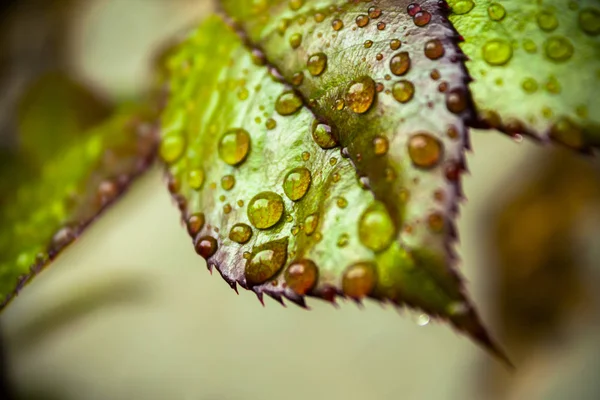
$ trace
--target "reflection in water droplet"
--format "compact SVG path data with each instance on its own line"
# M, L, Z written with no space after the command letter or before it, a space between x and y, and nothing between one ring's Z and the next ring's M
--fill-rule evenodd
M248 155L250 148L251 141L248 132L243 129L234 129L224 133L219 142L218 149L219 155L222 160L229 165L236 166L242 163Z
M472 10L474 6L474 4L472 0L457 0L452 7L453 14L454 13L460 15L466 14Z
M325 71L327 64L327 56L323 53L317 53L310 56L307 62L307 68L311 75L315 76L319 76Z
M413 20L414 24L420 27L422 27L426 25L430 22L431 18L431 14L429 12L425 11L418 11L413 18Z
M399 76L404 75L410 68L411 62L409 54L406 52L401 52L396 54L391 58L390 63L390 69L393 74Z
M248 242L252 236L252 231L251 227L246 224L242 223L236 223L231 229L229 235L229 239L240 244L244 244Z
M309 292L315 285L318 279L318 269L316 265L313 261L306 259L302 259L293 262L286 270L284 275L287 286L296 293L300 295L303 295Z
M202 213L197 213L190 215L187 219L186 223L188 232L191 236L196 236L204 226L205 222L205 215Z
M252 198L248 205L247 212L248 217L253 226L259 229L267 229L273 226L282 219L284 208L283 199L277 193L266 191L258 194Z
M408 142L408 150L410 158L414 165L423 168L433 168L440 162L442 153L442 144L438 139L427 133L419 133L412 136L411 137Z
M361 114L369 110L374 100L376 92L375 89L375 83L369 76L364 76L355 80L349 87L346 93L345 100L346 104L354 113Z
M360 262L349 266L344 272L342 279L342 290L345 295L356 299L360 299L370 294L376 286L377 274L375 265L369 262Z
M299 167L291 170L286 176L284 180L283 187L285 193L288 198L293 201L297 201L303 198L307 192L311 183L311 173L307 168L303 167Z
M497 66L506 64L512 57L512 46L506 41L502 39L493 39L486 42L483 47L482 50L484 60L489 64L493 66Z
M245 275L247 286L255 286L266 282L273 278L281 269L285 264L287 257L288 237L267 243L254 248L249 260L246 262Z
M218 246L216 239L210 236L204 236L197 239L195 243L195 248L196 252L204 258L207 259L216 253Z
M395 226L383 204L375 202L364 211L359 220L358 227L359 238L362 244L368 248L376 252L382 251L388 248L393 241L395 234Z
M295 91L290 90L282 93L277 99L275 105L275 109L279 114L283 116L287 116L295 113L302 108L303 103L301 98L297 95Z

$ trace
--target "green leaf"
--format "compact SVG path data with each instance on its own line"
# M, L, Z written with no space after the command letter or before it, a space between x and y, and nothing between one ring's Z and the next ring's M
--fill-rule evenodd
M124 192L134 178L148 167L155 153L156 134L149 122L150 113L137 107L124 107L103 123L85 131L81 131L106 112L101 103L94 101L92 95L66 78L55 77L41 80L25 97L20 110L20 132L21 146L16 151L0 155L0 271L0 308L4 307L28 281L32 278L64 248L76 239L84 229L103 209Z
M328 29L328 37L335 33L330 16L318 27L306 21L303 28L288 27L290 35L301 29L308 39L311 26L315 48L329 52L326 70L317 78L305 73L304 84L295 90L282 82L278 71L266 67L263 53L248 50L231 30L218 18L209 19L168 59L170 97L163 115L160 153L170 172L170 188L181 209L197 252L235 288L237 284L280 300L283 296L303 306L305 294L333 300L337 294L359 300L366 296L419 308L448 320L500 356L461 289L459 278L451 267L452 254L447 248L453 233L452 219L459 195L457 177L463 158L465 140L463 116L468 110L456 114L446 110L446 94L438 91L439 82L429 76L435 68L446 79L447 91L464 95L465 74L457 62L430 60L424 56L420 34L434 29L416 27L404 12L383 12L379 21L388 21L391 35L382 33L371 49L365 48L366 31L350 32L355 7L367 8L362 4L335 13L344 19L348 32L336 46L317 39L321 29ZM390 40L401 36L392 32L405 26L415 37L414 44L402 43L414 62L407 76L415 86L414 98L405 104L395 100L390 88L401 79L385 80L391 56L400 51L390 49ZM273 33L278 44L265 45L266 53L280 49L275 59L293 68L280 69L284 78L290 79L295 72L306 71L306 58L301 62L289 56L288 34ZM448 59L458 54L450 36L441 36ZM359 92L346 96L346 90L359 80L370 95L362 98ZM347 102L344 109L336 110L336 100L343 98ZM309 99L314 114L303 104L302 95ZM385 54L385 61L376 62L377 53ZM298 45L298 54L313 53ZM436 25L442 20L435 14L432 19ZM450 28L444 28L443 35L452 35ZM436 119L424 118L435 111ZM376 82L385 85L379 93ZM369 55L369 63L359 59Z
M512 134L521 133L530 134L542 140L552 139L573 148L582 149L600 145L600 98L597 94L597 89L600 85L600 7L597 0L566 1L562 0L495 0L450 0L453 11L450 19L464 39L461 48L470 59L466 64L474 80L470 86L474 100L484 123Z

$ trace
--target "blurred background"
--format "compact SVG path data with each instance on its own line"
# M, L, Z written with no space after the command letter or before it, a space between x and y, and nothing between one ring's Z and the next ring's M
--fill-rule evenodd
M218 275L211 276L194 250L167 192L159 168L152 169L132 189L128 195L96 223L0 315L0 331L5 352L4 368L17 399L171 399L175 400L300 399L529 399L600 399L600 257L600 163L597 158L576 155L562 149L540 146L526 139L518 142L495 132L473 131L469 167L474 172L463 179L466 196L459 219L461 268L471 294L490 330L494 333L518 368L512 372L446 325L424 321L419 315L368 302L364 308L345 302L337 309L318 300L309 300L310 312L291 305L285 308L267 298L265 308L246 290L236 295ZM145 95L152 82L152 61L170 40L184 33L213 9L209 0L15 0L2 3L0 22L0 151L15 147L24 93L33 86L67 81L89 94L100 111L80 124L94 124L115 104Z

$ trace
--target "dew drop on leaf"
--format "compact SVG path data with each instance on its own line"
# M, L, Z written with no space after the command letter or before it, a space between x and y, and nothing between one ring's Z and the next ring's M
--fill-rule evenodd
M361 14L362 15L358 15L355 20L357 26L362 28L363 27L367 26L367 25L369 22L369 18L367 15Z
M380 202L375 202L366 209L361 216L358 223L358 232L361 243L366 247L376 252L382 251L388 248L393 241L395 234L395 226L384 206Z
M312 136L313 139L317 145L324 149L330 149L336 147L337 143L332 134L332 130L330 126L325 124L320 124L315 121L313 125Z
M578 19L580 27L586 34L594 36L600 34L600 11L596 9L590 8L585 8L580 11Z
M244 244L248 242L252 236L252 231L251 227L246 224L242 223L236 223L231 229L229 233L229 239L235 242L240 244Z
M500 4L496 2L490 4L487 11L489 16L491 20L495 21L499 21L503 20L506 15L506 11L504 7Z
M557 36L546 39L544 46L545 52L547 57L554 61L561 62L567 61L573 54L574 50L573 46L569 40L564 37Z
M186 146L185 138L179 134L171 134L164 137L161 142L159 152L162 159L165 163L170 164L174 163L182 156Z
M393 56L390 60L390 69L393 74L397 76L404 75L410 68L411 62L409 54L406 52L402 52Z
M453 5L452 10L455 14L460 15L468 13L472 10L475 4L472 0L459 0Z
M493 66L497 66L506 64L512 57L512 46L506 41L502 39L493 39L486 42L483 46L482 51L483 59L489 64Z
M188 183L191 188L195 190L200 190L202 187L205 179L205 175L203 169L199 168L200 169L194 169L189 171L188 176Z
M216 239L210 236L204 236L197 239L195 245L195 249L198 254L204 258L207 259L216 253L218 246Z
M304 0L290 0L289 2L289 6L291 10L296 11L300 9L304 4Z
M321 52L310 56L307 62L307 68L310 74L314 76L318 76L322 74L325 70L327 65L327 55Z
M412 3L407 6L407 11L410 16L413 17L419 12L421 11L421 7L419 4L415 3Z
M441 40L437 39L434 39L427 41L424 47L424 52L427 58L434 60L441 58L445 53L443 44L442 44Z
M400 48L401 46L401 41L397 39L392 39L390 42L390 47L392 50L396 50Z
M538 13L536 20L539 28L547 32L553 31L558 27L559 23L557 18L553 12L547 11L542 11Z
M283 187L285 193L288 198L293 201L298 201L304 197L308 190L310 186L311 182L311 174L309 170L304 167L300 167L294 169L287 173L284 180Z
M295 91L291 90L282 93L277 99L275 103L275 109L280 115L285 116L291 115L297 112L303 105L302 99L298 95Z
M345 100L346 105L355 113L360 114L367 112L373 103L376 94L375 83L369 76L365 76L358 78L350 84L346 93Z
M250 286L258 285L266 282L275 276L285 264L287 257L288 238L272 241L254 248L252 253L246 264L245 273L246 282Z
M430 231L434 233L439 233L443 232L445 223L443 215L437 212L429 215L427 221L428 226Z
M446 100L446 105L449 111L456 114L460 113L466 110L468 106L468 102L466 92L460 88L456 88L447 93Z
M229 165L236 166L244 162L249 153L251 142L250 135L243 129L234 129L228 131L223 134L219 142L218 149L219 155L222 160Z
M415 25L422 27L426 25L430 22L431 18L431 14L429 12L425 11L418 11L413 18Z
M382 11L379 7L373 6L368 9L368 16L373 19L376 19L380 17L382 13Z
M342 20L338 19L334 19L332 22L332 28L336 31L338 31L342 29L344 25Z
M187 218L186 224L188 232L192 237L196 236L204 226L205 222L205 215L202 213L194 213Z
M302 40L302 35L299 33L295 33L291 35L289 39L290 46L294 49L298 48L301 44Z
M247 214L250 221L253 226L259 229L267 229L278 223L282 218L284 210L284 205L282 197L274 192L266 191L258 194L251 199L248 205Z
M373 144L374 152L376 155L381 156L387 154L389 148L389 144L387 139L384 137L380 136L376 136L373 140Z
M294 86L298 86L302 84L304 80L304 73L300 71L301 72L298 72L294 73L291 79L291 82Z
M342 279L342 290L344 294L352 298L360 299L370 294L373 290L375 286L377 278L375 265L368 262L360 262L351 265L345 269Z
M392 90L392 95L398 102L403 103L407 103L413 98L415 90L414 86L411 81L405 80L400 80L393 85Z
M318 279L318 269L316 265L312 260L305 259L295 261L289 265L284 274L285 281L288 287L296 293L300 295L303 295L309 292L315 285Z
M408 144L408 153L414 165L421 168L434 168L440 161L442 153L442 145L440 141L428 133L418 133L410 137Z
M235 177L232 175L226 175L221 178L221 186L224 190L228 191L232 189L235 185Z

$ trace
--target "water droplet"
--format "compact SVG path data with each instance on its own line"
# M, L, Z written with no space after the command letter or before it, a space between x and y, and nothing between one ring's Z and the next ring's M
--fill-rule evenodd
M323 53L317 53L310 56L307 62L307 68L311 75L315 76L319 76L325 71L327 64L327 56Z
M435 233L439 233L443 232L444 228L445 222L443 215L440 213L437 212L430 214L427 220L428 226L431 232Z
M549 32L555 30L559 24L557 19L553 12L547 11L541 11L537 16L536 20L539 27L543 30Z
M415 89L413 83L407 80L400 80L393 85L392 90L392 95L398 102L403 103L407 103L413 98Z
M381 156L387 154L389 148L389 144L387 139L384 137L380 136L376 136L373 140L374 153L379 156Z
M362 14L358 16L357 16L355 21L357 26L363 28L361 27L365 27L369 22L369 17L366 15Z
M186 146L186 142L184 136L180 134L171 134L164 137L161 142L159 152L162 159L165 163L170 164L174 163L182 156Z
M512 46L506 41L502 39L493 39L486 42L483 47L482 50L484 60L489 64L493 66L497 66L506 64L512 57Z
M253 286L262 284L272 279L281 269L285 264L287 257L288 237L274 241L255 247L250 258L246 263L245 274L246 282L248 286Z
M522 87L525 92L530 94L536 92L538 88L538 84L535 79L531 78L525 78L522 83Z
M546 39L544 47L546 56L554 61L561 62L567 61L573 54L574 50L573 46L569 40L564 37L559 37L557 36Z
M232 206L230 204L226 204L223 206L223 210L224 214L228 214L231 213L232 209Z
M401 52L394 55L390 60L390 69L393 74L397 76L404 75L410 69L411 61L408 52Z
M397 39L392 39L390 42L390 47L392 50L396 50L400 48L401 46L401 41Z
M311 236L316 230L318 225L319 219L318 215L316 214L312 214L308 216L307 216L304 221L304 229L305 233L307 236Z
M306 259L302 259L293 262L286 270L284 275L287 286L296 293L300 295L303 295L309 292L315 285L318 279L318 269L316 265L313 261Z
M428 325L430 321L430 317L426 314L420 314L417 318L416 323L420 326L424 326Z
M309 170L303 167L299 167L291 170L292 171L288 172L284 180L283 187L285 193L288 198L293 201L297 201L303 198L307 192L311 183L311 174Z
M430 22L431 18L431 14L429 12L425 11L418 11L413 18L413 21L416 26L422 27L426 25Z
M377 29L381 31L385 29L386 25L384 22L379 22L377 25Z
M435 80L439 80L441 76L439 70L435 69L431 71L430 75L431 79Z
M235 242L240 244L244 244L248 242L252 236L252 231L251 227L246 224L242 223L236 223L231 229L229 235L229 239Z
M423 168L434 168L440 161L442 154L443 145L438 139L427 133L418 133L410 137L408 144L408 150L410 158L414 165Z
M280 115L285 116L291 115L295 113L302 108L303 104L302 100L295 91L291 90L282 93L277 99L275 105L275 109Z
M197 239L195 243L195 248L196 252L204 258L207 259L214 255L216 253L218 246L217 240L210 236L204 236Z
M301 155L302 160L304 161L308 161L310 158L310 153L305 151Z
M533 53L537 52L537 45L530 39L524 39L523 42L523 48L529 53Z
M277 124L277 123L274 119L270 118L268 119L267 119L265 123L265 128L266 126L267 130L272 130L276 128Z
M192 236L196 236L204 226L205 222L205 215L202 213L194 213L188 217L186 222L188 233Z
M315 22L319 23L323 22L325 18L325 14L321 13L322 12L317 12L316 14L315 12L314 18Z
M458 0L460 1L456 1L452 7L452 10L455 14L460 15L466 14L472 10L474 6L474 4L472 0Z
M371 48L373 44L373 41L371 40L366 40L363 45L366 48Z
M466 110L468 106L468 101L466 93L462 88L456 88L448 92L446 96L446 105L448 110L453 113L457 114L462 112Z
M551 138L571 148L578 149L582 148L585 144L583 132L579 126L568 118L562 117L551 127L550 134Z
M232 175L226 175L221 178L221 185L223 189L227 191L231 190L234 186L236 181L235 182L235 177Z
M248 155L250 148L251 141L249 133L243 129L235 129L227 131L223 134L219 142L218 149L219 155L222 160L229 165L236 166L244 162Z
M326 149L330 149L336 147L337 143L335 139L332 134L332 130L330 126L325 124L319 124L316 120L313 124L312 137L316 144L318 144L321 148Z
M298 86L302 84L304 80L304 73L302 72L296 72L298 73L294 73L291 79L292 84L296 86Z
M294 11L296 11L300 9L304 4L304 0L290 0L289 3L289 8Z
M258 49L252 49L251 54L252 63L258 66L262 66L266 64L266 58L263 52Z
M359 238L362 244L368 248L376 252L382 251L388 248L393 241L395 234L395 226L383 204L375 202L364 211L359 220L358 227Z
M348 204L347 200L343 197L338 197L336 200L336 204L339 208L344 209L346 208Z
M298 48L301 45L302 41L302 34L298 33L295 33L291 35L289 39L290 46L294 49Z
M48 251L50 258L54 258L54 256L71 243L76 239L77 233L72 227L66 226L58 230L53 236L51 242L49 251Z
M581 28L585 33L594 36L600 34L600 11L596 9L590 8L585 8L580 11L578 20Z
M368 16L373 19L376 19L380 17L382 13L382 10L378 7L373 6L368 9Z
M427 41L424 47L424 52L427 58L434 60L441 58L445 52L444 47L441 40L437 39Z
M342 290L345 295L357 299L363 298L371 293L375 287L377 278L376 266L372 263L366 262L360 262L349 266L344 272L342 279Z
M194 169L188 172L188 183L190 187L194 190L200 190L202 187L205 179L205 175L203 169Z
M368 111L373 103L375 96L375 82L369 76L364 76L355 80L349 87L346 93L345 100L347 105L354 113L361 114Z
M420 11L421 11L421 7L419 4L415 3L412 3L407 6L407 11L410 16L413 17Z
M506 10L505 9L501 4L495 2L490 4L487 11L489 16L491 20L495 21L499 21L503 20L506 14Z
M283 199L277 193L266 191L258 194L252 198L248 205L247 212L248 217L253 226L259 229L267 229L273 226L281 220L284 210L284 206Z
M349 235L346 233L342 233L339 237L336 244L337 244L337 246L342 248L347 246L349 242Z
M336 31L338 31L342 29L344 25L342 20L338 19L334 19L332 22L332 28Z
M345 106L345 103L343 99L337 99L335 102L335 109L339 111L343 110Z

